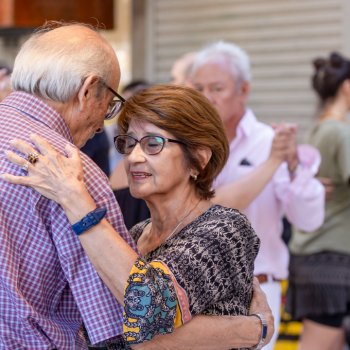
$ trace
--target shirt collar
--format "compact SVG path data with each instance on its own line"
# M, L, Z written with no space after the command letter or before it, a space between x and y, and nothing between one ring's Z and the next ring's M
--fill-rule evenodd
M253 131L253 126L257 121L257 120L254 114L251 109L247 108L245 113L244 115L241 119L237 127L237 135L240 135L244 137L249 137L250 135Z
M30 118L44 124L51 129L57 132L67 140L72 143L73 139L69 129L62 116L55 110L43 101L37 97L31 94L25 92L15 91L8 96L0 103L13 108Z

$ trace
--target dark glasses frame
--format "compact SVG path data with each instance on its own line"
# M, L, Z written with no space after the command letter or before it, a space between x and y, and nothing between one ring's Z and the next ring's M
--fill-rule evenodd
M113 119L120 111L123 107L126 100L119 94L107 84L102 80L103 85L118 98L116 99L114 98L111 103L113 103L113 106L110 106L110 111L106 114L104 119L107 120Z
M139 143L140 143L141 148L146 154L150 155L154 155L158 154L162 151L164 147L166 142L178 143L179 144L186 145L184 142L177 140L156 135L148 135L143 137L139 140L129 135L125 134L121 134L114 137L114 144L117 151L121 154L125 155L131 154L138 142ZM147 149L146 144L142 140L146 140L151 138L158 138L162 140L162 144L160 149L153 153L148 152ZM135 143L130 150L131 151L126 152L121 148L119 143L118 140L123 140L128 138L131 139L135 141ZM125 141L124 144L126 143Z

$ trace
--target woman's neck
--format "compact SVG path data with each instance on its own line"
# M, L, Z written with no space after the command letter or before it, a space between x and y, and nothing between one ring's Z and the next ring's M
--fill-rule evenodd
M176 200L175 201L173 197L169 202L163 200L150 203L148 203L151 215L152 227L152 234L161 237L165 237L171 233L173 229L177 226L179 222L188 223L198 211L198 208L202 207L201 203L202 201L201 199L194 195L186 197L185 201Z
M335 101L329 103L325 105L319 117L320 121L328 120L332 120L345 121L347 113L348 113L348 109L347 105L343 102L339 100L335 100Z
M208 200L201 199L194 195L190 197L184 197L187 199L183 202L172 199L170 202L163 201L159 201L148 203L151 215L151 223L146 226L138 242L138 248L142 255L143 255L157 248L167 240L174 236L211 206L211 202Z

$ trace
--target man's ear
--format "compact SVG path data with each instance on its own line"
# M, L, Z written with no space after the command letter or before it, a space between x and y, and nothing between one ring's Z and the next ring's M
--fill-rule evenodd
M241 94L245 99L246 100L248 99L250 92L250 83L248 81L244 81L241 85L240 90Z
M95 90L97 85L99 81L98 77L94 75L89 75L84 81L78 92L77 96L79 105L79 110L83 110L85 109L90 98L96 93Z

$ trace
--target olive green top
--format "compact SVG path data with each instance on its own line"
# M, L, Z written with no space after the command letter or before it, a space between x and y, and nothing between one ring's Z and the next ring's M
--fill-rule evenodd
M310 143L320 151L322 158L318 176L332 179L334 187L334 191L330 200L326 202L325 222L319 229L313 232L303 232L294 230L290 244L290 249L293 254L304 254L315 253L326 250L344 253L350 253L350 188L349 184L350 174L350 126L344 122L333 120L326 120L314 126L310 138Z

